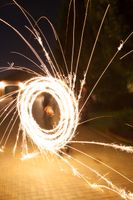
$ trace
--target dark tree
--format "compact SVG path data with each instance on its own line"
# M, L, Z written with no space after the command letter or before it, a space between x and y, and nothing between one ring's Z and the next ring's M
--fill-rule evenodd
M86 81L90 92L96 81L116 51L120 44L121 40L125 39L129 33L129 28L125 22L125 19L121 12L120 7L120 0L111 1L113 0L102 0L98 1L94 0L90 2L87 20L81 54L80 59L79 65L79 69L77 75L79 79L82 79L85 70L88 62L97 33L99 27L108 4L110 4L110 8L105 19L94 53L90 65ZM119 58L129 50L131 50L131 42L128 42L125 46L120 54L113 62L110 67L104 75L94 92L96 99L96 103L98 103L99 107L111 109L119 109L123 107L126 107L129 102L127 99L131 99L131 96L128 92L128 88L129 76L131 80L131 70L131 58L127 59L121 61ZM68 10L69 5L70 1L66 1L63 12L64 14L64 18L61 24L60 29L60 36L63 47L69 68L70 70L71 61L71 57L73 22L73 15L74 17L73 8L73 2L70 10L68 29L66 35L66 25ZM75 0L76 4L76 18L75 39L74 60L73 65L75 68L79 48L81 33L85 14L86 4L87 0Z

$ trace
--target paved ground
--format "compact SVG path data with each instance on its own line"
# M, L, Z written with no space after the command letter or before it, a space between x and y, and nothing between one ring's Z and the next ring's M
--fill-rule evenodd
M5 150L5 152L0 154L0 200L67 200L93 200L110 199L117 200L121 199L118 195L113 192L109 191L105 189L104 191L93 189L82 179L74 175L71 169L62 160L62 159L51 156L47 157L39 157L32 159L24 161L19 160L18 157L14 158L10 152ZM88 166L91 167L107 177L114 183L119 187L122 187L133 192L133 184L131 183L101 164L100 161L104 162L117 170L122 173L126 176L133 180L133 157L132 155L117 151L109 148L96 146L97 145L74 145L72 146L83 151L97 159L97 161L90 158L84 156L80 153L73 150L69 153L73 158L83 162ZM93 130L89 130L86 126L82 126L79 130L80 133L78 139L81 140L91 140L109 142L114 142L115 140L113 137L107 136ZM92 183L96 183L100 184L104 182L88 169L80 164L79 164L73 160L69 159L69 162L82 174Z

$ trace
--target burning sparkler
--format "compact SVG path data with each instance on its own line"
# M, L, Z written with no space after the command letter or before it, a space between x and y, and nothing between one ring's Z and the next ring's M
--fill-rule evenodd
M73 137L78 124L78 103L75 98L74 94L66 84L62 81L58 79L56 79L52 77L38 77L30 80L26 82L23 91L22 91L18 94L17 105L23 131L29 136L38 147L41 151L46 150L53 152L57 151L65 146ZM59 107L60 115L60 119L58 123L55 127L55 128L49 130L45 129L42 129L35 121L32 112L32 110L33 104L38 95L43 93L43 92L51 94L51 95L56 101ZM70 109L65 109L68 107Z

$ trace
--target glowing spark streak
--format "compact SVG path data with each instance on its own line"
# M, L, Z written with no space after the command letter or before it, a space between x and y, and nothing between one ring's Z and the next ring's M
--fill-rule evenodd
M117 47L117 51L116 51L106 67L105 68L97 80L88 96L85 101L81 109L80 108L80 112L82 111L87 102L91 96L93 92L97 86L99 82L102 78L105 73L116 57L120 51ZM90 65L91 61L94 51L98 38L97 37L98 37L100 33L99 31L100 31L105 18L107 12L109 8L109 6L108 6L105 13L102 21L97 35L96 40L94 44L94 45L89 61L87 67L86 72L84 76L86 79L86 75ZM129 39L133 34L133 32L131 32L123 42L122 44L124 45Z
M38 42L42 48L43 51L49 64L50 64L51 69L54 74L56 74L56 76L60 79L61 79L61 75L60 77L59 73L62 74L64 74L61 71L61 70L58 64L57 63L56 59L54 55L46 38L42 32L38 24L41 19L42 21L42 19L47 21L52 29L56 40L57 40L60 47L63 58L67 71L68 73L68 69L65 57L63 51L62 46L60 42L60 40L58 36L54 27L51 22L47 17L43 16L41 17L40 17L38 21L37 20L36 25L40 32L42 36L43 37L40 36L38 32L36 35L37 35L36 38L38 41ZM56 65L56 68L54 65L48 53L44 47L43 42L42 40L42 37L43 38L45 41L49 49L53 59ZM34 29L35 33L36 33L36 29Z
M55 78L51 77L35 77L37 78L33 78L26 82L24 86L26 88L21 92L19 94L17 100L17 105L18 111L20 118L23 131L26 131L26 133L41 150L47 150L53 152L57 151L66 145L73 137L78 124L79 115L78 112L78 103L75 98L74 94L64 82ZM52 129L48 130L47 129L43 129L38 125L34 119L32 112L32 108L33 104L37 97L38 96L45 92L51 94L52 96L56 101L59 107L60 113L60 119L56 127Z
M36 23L33 17L28 13L27 12L26 10L21 7L23 6L21 6L14 0L13 1L17 7L21 10L24 15L29 23L32 29L33 30L29 29L29 28L27 29L31 31L30 32L34 35L38 42L41 46L44 52L48 62L49 62L50 66L52 66L52 71L54 67L54 66L51 59L50 58L48 54L43 45L43 43L38 31L35 29L32 23L29 18L29 16L30 16L36 25L39 29L40 32L42 33L40 30L40 29ZM39 68L44 71L47 75L49 74L50 76L50 73L46 66L45 65L40 57L37 53L32 47L29 43L30 42L26 41L24 37L13 27L11 27L24 41L30 48L31 50L38 59L40 61L42 68L39 66ZM45 40L47 44L49 49L50 49L50 53L51 51L51 49L46 39L44 38L46 37L43 37ZM4 20L3 22L6 24L7 24ZM10 26L9 23L8 26Z
M13 1L15 4L21 11L26 18L30 25L33 30L32 32L32 30L28 28L29 31L34 35L38 42L41 46L50 65L53 72L53 68L54 69L56 70L54 66L52 61L49 56L43 45L42 38L41 38L39 33L40 32L47 45L49 50L50 50L50 54L51 53L54 60L59 71L60 73L60 69L58 65L54 55L46 38L43 34L39 26L38 27L38 23L42 18L43 20L43 18L47 20L51 27L55 36L55 37L58 41L61 51L65 65L67 72L69 73L66 61L62 47L61 43L60 42L59 38L55 30L55 29L50 21L47 17L43 17L39 18L40 19L36 22L32 16L21 6L14 0ZM44 64L41 59L37 53L25 39L15 28L9 25L24 41L30 48L35 55L35 56L39 58L38 60L40 61L42 67L45 68L45 71L47 75L49 74L50 76L50 73L47 68ZM33 25L30 19L28 18L30 17L32 19L35 24L35 25L39 30L39 32L36 30ZM4 21L3 21L6 25L8 23ZM59 74L56 71L57 75ZM38 67L41 69L39 65Z
M83 43L84 34L86 23L87 18L88 14L88 9L90 1L91 0L88 0L86 5L86 9L85 14L83 25L81 36L79 48L77 60L76 65L75 74L77 74L78 67L81 53L81 51ZM75 85L75 81L74 79L74 83Z
M19 34L19 36L25 43L30 49L36 57L40 63L41 65L42 67L43 65L43 68L39 67L45 74L47 72L43 69L46 68L45 64L44 63L38 54L32 46L23 36L17 29L10 24L4 20L0 18L0 20L1 22L9 27L17 33L18 36Z
M84 121L81 122L77 125L82 125L83 124L97 119L106 118L112 118L112 116L97 116L99 117L94 117Z
M0 148L0 152L3 153L4 151L4 147L3 146Z
M88 185L89 185L93 188L97 188L99 189L104 188L114 192L121 196L124 199L133 200L133 193L129 192L127 192L123 189L120 188L115 185L109 180L104 176L99 173L99 172L92 168L87 165L79 160L75 158L68 155L62 151L61 152L61 153L68 157L70 159L74 161L87 169L88 169L93 173L99 177L100 177L100 179L104 180L107 185L108 186L104 185L97 184L95 183L96 184L91 184L82 174L77 171L77 169L73 168L73 167L66 159L62 158L65 162L65 163L69 165L74 173L74 175L78 175L78 177L80 177L88 183Z
M131 180L127 177L118 171L111 167L105 163L101 161L100 160L95 158L88 154L75 148L68 145L67 144L68 147L82 154L83 155L96 161L107 167L109 169L120 175L122 177L127 180L133 184L133 181Z
M117 48L119 52L123 47L124 43L122 39L118 48Z
M75 43L75 29L76 15L76 11L75 4L75 0L73 0L73 16L74 14L73 19L73 25L72 38L72 47L71 60L71 68L70 75L72 75L73 69L73 61L74 57Z
M91 144L98 145L102 146L109 147L123 151L124 151L128 153L133 153L133 147L131 146L120 145L116 144L104 143L100 142L88 141L70 141L70 143L74 143L85 144Z
M38 23L41 19L46 19L50 25L52 29L56 40L58 41L60 48L63 58L67 72L67 74L69 73L68 68L66 61L66 60L63 50L60 40L53 25L47 17L43 16L39 18L37 22L35 20L27 11L14 0L13 1L15 4L22 12L28 21L33 30L33 31L30 29L28 27L28 31L29 29L30 31L35 37L41 45L44 52L46 52L46 54L45 54L47 59L48 59L50 66L52 63L52 68L55 68L52 62L52 61L49 56L47 57L48 54L43 45L42 40L40 36L40 33L42 37L45 41L52 56L52 58L53 58L59 72L61 70L58 65L56 59L48 42L42 31L39 26ZM31 22L30 18L32 19L35 25L33 26L32 22ZM37 27L39 31L39 33L35 28L33 27ZM41 67L39 66L38 66L39 68ZM58 76L58 73L57 74Z
M47 17L43 16L42 17L41 16L37 22L36 21L36 26L37 26L40 32L48 47L53 58L55 63L59 73L61 70L58 65L55 57L48 42L46 38L42 32L38 24L40 20L45 19L43 20L47 20L47 21L50 25L53 31L55 38L58 42L61 52L65 66L67 74L69 74L69 72L66 60L64 53L63 48L61 44L60 40L56 31L53 25L49 19Z
M21 158L22 161L31 159L32 158L38 157L37 156L41 153L37 152L32 153L24 154Z
M130 51L121 57L120 60L121 60L127 56L131 53L133 52L133 50Z
M0 121L0 125L4 122L11 112L14 110L15 106L13 106L3 118L1 122ZM12 106L11 105L14 103L12 101L8 106L8 108ZM0 116L0 118L3 114L4 116L4 111ZM8 109L3 110L6 111Z

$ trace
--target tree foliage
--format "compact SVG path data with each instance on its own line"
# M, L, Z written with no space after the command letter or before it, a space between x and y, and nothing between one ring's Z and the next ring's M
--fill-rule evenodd
M83 78L83 73L85 70L89 60L99 27L108 4L110 4L110 8L105 19L92 59L89 69L86 81L88 86L88 92L90 92L93 86L100 75L109 62L112 57L120 44L121 40L125 39L129 33L129 29L125 23L124 25L124 16L121 15L119 8L119 0L98 0L91 0L89 7L87 20L82 47L81 55L80 57L79 68L77 76L81 79ZM129 61L127 58L120 61L120 56L118 56L113 62L108 70L104 75L102 79L99 83L94 93L96 97L96 102L100 104L101 107L117 109L127 106L126 104L127 98L131 98L130 94L128 95L127 85L131 77L132 71L130 57L129 55ZM65 54L69 68L70 68L71 62L73 25L74 27L73 18L74 15L73 10L73 3L71 6L69 17L68 29L66 35L66 25L63 21L67 22L67 15L69 3L71 1L66 1L64 8L64 18L60 27L61 30L60 35L61 40L63 44L63 48L65 49ZM74 66L75 68L79 47L81 34L85 12L87 0L76 0L76 17L75 38L74 61ZM127 43L125 48L119 53L122 55L131 49L131 43ZM123 102L120 104L119 102Z

